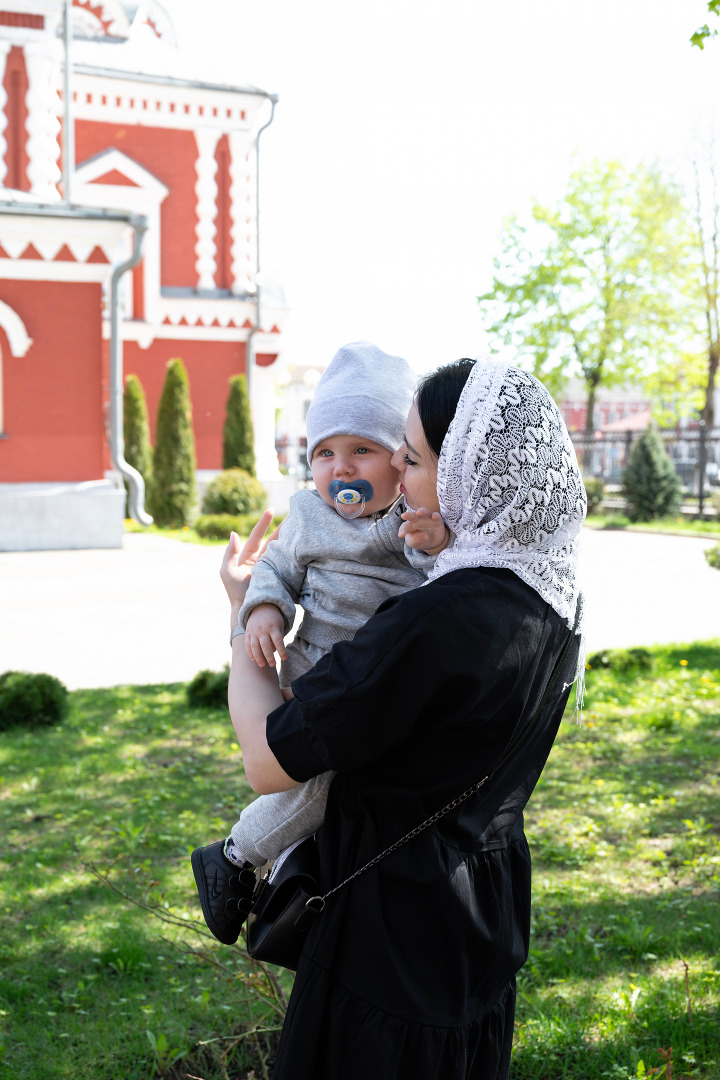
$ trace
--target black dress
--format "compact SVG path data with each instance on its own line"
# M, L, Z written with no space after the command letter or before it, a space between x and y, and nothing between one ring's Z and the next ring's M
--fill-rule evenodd
M528 956L531 859L523 831L522 811L550 752L578 660L576 640L568 651L559 680L519 752L470 800L331 898L311 930L301 957L272 1080L503 1080L508 1074L515 1006L515 975ZM325 821L318 833L322 890L327 891L490 771L536 710L571 631L553 609L511 571L481 568L458 570L383 604L352 641L339 644L292 687L296 696L268 716L268 741L281 766L298 781L334 768Z

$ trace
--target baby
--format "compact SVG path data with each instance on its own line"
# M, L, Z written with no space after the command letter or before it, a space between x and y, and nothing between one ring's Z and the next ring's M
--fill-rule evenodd
M260 666L275 664L275 651L281 659L280 684L287 698L292 681L309 670L337 642L351 639L384 600L422 584L438 553L448 545L449 533L439 514L419 515L407 512L399 494L399 476L390 460L404 437L404 425L416 382L407 362L363 341L341 348L319 380L307 417L307 454L316 490L298 490L278 536L257 564L233 636L244 632L247 652ZM192 863L205 920L212 933L223 943L234 944L246 916L255 879L253 867L269 862L322 825L332 773L326 773L287 791L260 797L246 807L228 839L193 851ZM305 614L293 641L285 647L284 638L293 624L298 603Z

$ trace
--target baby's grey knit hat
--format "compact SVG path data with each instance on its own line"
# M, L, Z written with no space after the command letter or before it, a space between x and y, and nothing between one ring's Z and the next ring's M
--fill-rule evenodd
M318 382L306 419L307 459L310 464L314 449L324 439L340 434L356 435L373 441L394 452L403 442L405 421L412 401L416 381L414 373L403 358L386 354L372 343L361 341L346 345L338 351Z

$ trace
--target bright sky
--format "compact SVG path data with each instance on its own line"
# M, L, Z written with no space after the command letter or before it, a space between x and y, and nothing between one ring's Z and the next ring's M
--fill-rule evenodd
M552 202L559 198L572 167L594 157L616 157L628 164L657 159L677 175L688 167L693 137L710 130L720 90L720 39L701 51L689 45L688 36L709 18L704 0L356 0L165 0L184 46L220 77L237 84L251 83L281 95L274 122L261 140L261 258L264 272L283 285L291 312L285 335L285 358L290 362L326 364L340 345L363 337L406 357L418 371L484 350L484 341L474 298L489 285L502 222L511 213L527 211L533 199Z

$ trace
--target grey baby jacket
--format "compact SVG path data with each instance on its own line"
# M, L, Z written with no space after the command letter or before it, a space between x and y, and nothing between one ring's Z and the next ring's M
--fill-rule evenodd
M303 607L304 615L294 641L287 646L288 658L281 670L280 685L289 686L293 679L304 673L337 642L351 639L384 600L422 584L434 564L434 558L408 548L397 535L405 503L400 498L384 515L345 520L313 490L300 490L291 497L289 514L282 525L278 540L271 544L254 569L239 621L244 628L254 607L262 603L272 603L283 613L286 635L294 623L296 603Z
M291 497L290 511L281 528L279 538L271 544L252 572L251 583L238 619L244 627L253 608L262 603L272 603L283 613L286 634L294 624L296 603L303 607L304 615L293 642L287 645L288 660L281 665L280 682L284 687L311 668L337 641L351 639L384 600L423 584L436 558L408 548L397 535L404 506L400 498L384 515L345 520L313 490L300 490ZM328 792L334 773L325 773L289 791L259 797L245 808L232 831L233 840L248 861L258 866L275 858L291 844L313 833L323 823Z

